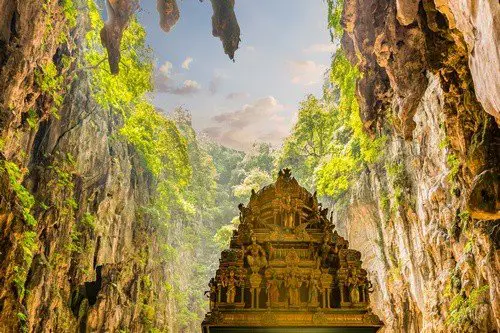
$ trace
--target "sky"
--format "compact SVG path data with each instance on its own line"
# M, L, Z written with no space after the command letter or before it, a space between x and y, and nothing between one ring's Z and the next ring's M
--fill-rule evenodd
M174 28L167 34L159 28L156 1L144 1L138 17L148 32L147 42L152 47L156 61L156 90L153 96L153 104L169 113L178 105L188 109L192 113L193 127L199 132L204 133L223 145L240 150L247 150L256 142L268 142L277 148L290 132L297 114L299 103L308 94L321 95L324 76L334 49L327 28L327 4L321 0L236 0L236 14L241 30L241 46L236 52L234 64L224 53L221 41L212 36L211 20L212 12L210 1L186 0L178 1L180 8L180 19Z

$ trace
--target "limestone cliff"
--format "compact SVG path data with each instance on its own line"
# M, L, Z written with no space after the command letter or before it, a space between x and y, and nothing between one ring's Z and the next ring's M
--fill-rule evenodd
M151 174L145 170L134 149L115 135L122 121L119 114L102 108L91 97L89 81L85 66L75 66L81 58L87 15L78 15L72 10L70 1L24 1L2 0L0 6L2 13L0 43L0 255L0 332L128 331L141 332L155 328L165 330L169 324L165 282L168 278L164 263L158 255L160 251L155 229L141 212L149 202L155 185ZM74 6L83 14L87 12L86 1L75 1Z
M499 190L500 138L498 102L500 79L498 46L500 7L497 1L368 0L345 0L342 20L345 31L342 43L353 64L358 65L363 75L357 87L362 119L367 130L374 136L386 135L383 163L373 166L361 174L351 195L350 205L339 214L337 224L343 228L353 247L361 249L376 288L372 302L375 311L385 322L387 332L491 332L500 329L500 251L500 199Z

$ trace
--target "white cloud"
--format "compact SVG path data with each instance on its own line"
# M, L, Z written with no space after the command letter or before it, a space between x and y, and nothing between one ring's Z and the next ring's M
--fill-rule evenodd
M333 53L336 51L337 47L335 44L331 43L326 43L328 44L313 44L303 50L304 53Z
M167 93L177 95L190 95L195 94L200 92L202 87L197 81L191 80L185 80L181 85L176 85L175 81L161 75L155 75L155 91L162 93Z
M327 66L322 64L317 64L316 62L309 60L305 61L288 61L289 70L291 75L291 82L295 84L310 85L314 84L322 80L324 74L327 69Z
M220 114L211 118L215 125L207 128L203 131L209 136L216 140L223 145L241 150L246 150L250 148L254 142L268 142L276 146L280 144L282 139L288 134L290 126L284 117L279 114L285 109L273 96L269 96L257 100L250 104L246 104L237 110Z
M185 80L183 84L180 86L175 88L170 91L172 94L181 95L188 95L197 93L201 90L201 86L197 81L191 80Z
M158 69L163 76L168 77L171 75L171 71L173 66L171 62L167 61Z
M182 63L181 67L184 69L188 70L190 69L190 65L193 61L193 58L191 57L187 57Z

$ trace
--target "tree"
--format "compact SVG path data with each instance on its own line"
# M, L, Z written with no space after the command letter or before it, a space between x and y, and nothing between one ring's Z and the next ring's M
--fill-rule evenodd
M234 186L233 192L236 197L242 200L249 198L250 194L251 194L252 190L257 191L264 186L272 183L272 178L268 173L264 172L258 168L253 168L250 172L246 177L241 184Z

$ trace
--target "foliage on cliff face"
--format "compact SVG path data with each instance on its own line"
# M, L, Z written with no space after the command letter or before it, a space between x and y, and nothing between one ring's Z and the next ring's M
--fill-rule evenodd
M107 54L100 41L99 33L104 25L97 7L93 0L88 0L90 28L86 35L85 66L92 69L91 81L95 100L104 108L111 110L123 119L124 124L118 133L137 149L151 173L157 178L159 183L158 187L157 204L166 219L169 215L169 208L179 204L187 209L189 205L185 203L185 189L191 179L191 170L186 139L182 136L174 122L157 110L147 99L146 94L152 91L152 78L153 64L151 51L145 44L146 32L136 18L132 19L128 27L124 32L122 42L122 51L120 63L124 69L116 75L110 73L106 65Z
M350 188L353 180L365 166L377 162L380 157L380 152L385 143L385 137L370 138L365 132L359 113L359 106L355 96L356 81L360 74L356 68L347 60L343 51L339 49L332 57L328 80L325 84L324 93L321 99L310 95L301 104L297 121L290 136L286 139L277 163L279 167L291 167L294 171L294 175L311 190L317 190L319 195L328 197L334 200L340 199ZM328 24L332 37L332 42L338 43L343 31L341 24L341 17L343 1L335 0L328 0L329 16Z
M316 189L319 195L329 197L336 200L342 197L350 187L353 179L366 165L375 163L381 157L379 153L385 142L385 137L371 138L365 133L359 114L359 108L355 95L356 80L359 75L358 71L348 61L340 49L333 57L329 73L329 80L325 86L323 98L319 99L313 96L309 96L301 104L297 121L290 136L286 139L277 163L279 167L290 167L294 170L294 174L310 189Z

